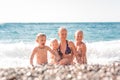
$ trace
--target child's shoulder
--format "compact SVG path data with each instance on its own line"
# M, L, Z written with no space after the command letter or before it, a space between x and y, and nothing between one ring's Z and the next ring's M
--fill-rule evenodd
M87 45L83 42L82 41L81 46L85 47Z
M45 46L46 49L51 48L49 46Z
M34 49L38 49L40 47L36 46L35 45Z
M39 48L37 46L33 48L33 52L34 50L36 52Z
M85 42L82 42L83 45L85 45Z
M51 50L51 49L49 46L45 46L46 51L47 50Z
M73 41L69 40L68 43L68 44L73 45L74 45Z
M81 45L86 45L85 42L81 42L80 46Z

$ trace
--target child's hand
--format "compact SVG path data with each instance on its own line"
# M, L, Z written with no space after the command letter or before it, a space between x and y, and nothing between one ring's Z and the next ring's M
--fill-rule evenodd
M60 56L56 56L56 61L59 61L61 59Z

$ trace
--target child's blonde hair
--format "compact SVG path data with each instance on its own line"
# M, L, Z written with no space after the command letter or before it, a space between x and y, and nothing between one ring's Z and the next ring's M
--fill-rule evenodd
M58 41L57 42L59 41L55 38L53 38L52 40L51 38L50 45L51 46L54 41Z
M75 36L77 33L81 33L83 36L83 31L82 30L78 30L75 32Z
M38 33L36 36L36 41L37 43L39 38L44 36L45 38L46 36L46 34L42 33Z

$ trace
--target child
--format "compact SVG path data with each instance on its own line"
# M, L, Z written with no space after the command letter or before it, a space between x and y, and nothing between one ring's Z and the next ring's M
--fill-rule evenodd
M78 31L75 32L75 43L77 54L76 55L76 59L78 63L83 64L87 64L86 53L86 46L84 42L82 42L83 38L83 31L78 30Z
M58 64L58 62L59 62L61 58L58 52L58 49L59 45L57 39L53 39L50 44L51 47L55 54L56 55L51 55L53 65L54 64Z
M50 51L54 56L54 53L51 48L45 45L46 41L46 35L42 33L39 33L36 38L36 41L38 44L39 45L34 48L30 58L30 63L33 67L33 59L36 54L37 62L38 65L47 63L48 62L47 59L47 51Z

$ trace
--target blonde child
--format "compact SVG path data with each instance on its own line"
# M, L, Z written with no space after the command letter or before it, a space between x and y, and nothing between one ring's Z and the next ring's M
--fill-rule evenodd
M54 64L58 64L58 62L59 62L61 58L58 52L59 45L57 39L53 39L50 44L51 47L55 54L56 55L51 55L52 60L51 63Z
M83 31L77 30L75 33L75 45L77 53L76 54L76 59L78 63L83 64L87 64L86 51L86 46L84 42L82 41L83 39Z
M36 54L37 63L38 65L48 63L47 56L47 51L50 51L54 56L54 53L51 48L45 45L46 41L46 35L42 33L39 33L36 38L36 42L38 43L38 46L35 47L32 52L30 59L30 63L33 67L33 59Z

